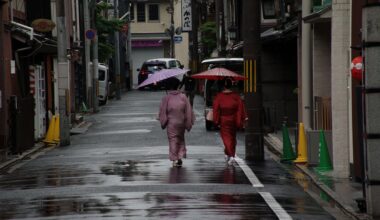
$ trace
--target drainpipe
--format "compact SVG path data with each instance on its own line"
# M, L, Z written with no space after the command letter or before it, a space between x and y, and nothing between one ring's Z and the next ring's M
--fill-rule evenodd
M303 122L306 130L310 130L312 127L312 95L311 88L312 90L311 63L311 24L306 23L302 21L302 67L301 79L302 83L301 87L302 93L302 115L301 122ZM302 18L310 14L312 6L312 0L302 0Z

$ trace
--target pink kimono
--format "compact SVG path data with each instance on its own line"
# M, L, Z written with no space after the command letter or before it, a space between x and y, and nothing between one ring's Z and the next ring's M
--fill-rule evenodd
M195 120L195 117L193 113L192 108L186 96L179 91L170 91L162 100L160 105L159 116L159 120L161 124L162 129L167 128L167 134L169 142L169 159L172 161L181 159L186 157L185 135L185 130L190 131Z

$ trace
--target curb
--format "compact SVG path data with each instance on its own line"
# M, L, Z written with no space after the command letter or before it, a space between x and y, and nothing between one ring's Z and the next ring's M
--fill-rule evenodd
M1 172L6 169L23 160L28 157L41 151L45 148L46 149L50 147L46 147L44 143L42 141L37 143L32 148L26 151L12 159L6 160L4 162L0 162L0 172ZM73 129L80 129L84 130L79 133L85 133L92 124L91 122L83 121L82 122L75 126ZM55 146L59 146L59 143L58 145ZM50 149L52 149L51 146Z
M44 143L40 142L36 144L32 148L26 151L14 158L6 161L2 163L0 163L0 170L3 170L15 164L24 159L37 152L38 152L44 148L46 148L45 147Z
M354 209L350 206L346 205L342 202L340 200L338 195L330 189L317 179L318 178L303 165L295 164L294 164L296 168L302 172L310 178L318 188L328 195L336 204L338 208L348 215L356 219L362 220L367 219L371 219L368 215L364 214L356 213ZM264 141L269 150L276 155L280 157L282 156L282 141L278 138L270 134L268 134L268 135L264 137Z

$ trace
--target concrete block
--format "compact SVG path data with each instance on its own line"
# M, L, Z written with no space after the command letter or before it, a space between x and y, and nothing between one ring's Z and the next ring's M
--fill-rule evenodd
M366 116L366 121L367 121L366 125L366 129L367 133L380 133L380 111L379 113L380 105L380 94L376 93L372 93L374 94L367 94L366 97L366 111L367 109Z
M369 139L367 141L367 156L368 170L367 174L370 180L373 180L380 181L380 174L379 170L380 166L380 159L379 161L380 155L380 149L379 144L380 146L380 142L379 140Z

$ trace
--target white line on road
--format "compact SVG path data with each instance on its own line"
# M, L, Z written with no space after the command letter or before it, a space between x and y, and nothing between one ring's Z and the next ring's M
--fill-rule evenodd
M250 181L253 187L264 187L264 186L259 180L252 170L246 164L242 159L237 156L236 155L235 160L241 168L247 177Z
M100 132L92 133L88 133L87 136L103 135L116 134L125 134L138 133L136 134L141 133L147 133L151 132L151 130L145 129L136 129L134 130L122 130L110 131Z
M280 220L291 220L292 218L281 206L272 195L271 193L267 192L259 192L259 193L263 198L269 206L277 216Z
M100 116L129 116L144 115L157 115L157 113L104 113L102 114L97 114Z

